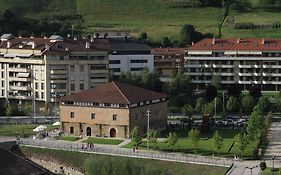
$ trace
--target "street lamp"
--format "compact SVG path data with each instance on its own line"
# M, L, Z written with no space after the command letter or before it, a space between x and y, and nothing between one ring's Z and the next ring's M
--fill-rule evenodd
M272 168L274 171L274 161L276 157L277 156L273 156L272 159Z
M149 108L147 111L147 149L149 149L149 138L148 140L149 134L149 124L151 115L151 111Z
M246 169L250 169L250 173L251 171L250 175L252 175L252 170L257 167L259 166L257 165L252 167L247 167L246 165Z

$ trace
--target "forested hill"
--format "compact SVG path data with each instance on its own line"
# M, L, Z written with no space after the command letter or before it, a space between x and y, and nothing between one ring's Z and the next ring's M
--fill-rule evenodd
M0 11L3 14L6 9L10 9L13 14L18 18L15 24L2 29L0 28L1 33L14 29L18 24L29 23L13 33L33 33L37 35L41 33L49 34L55 31L59 34L62 33L70 32L72 25L74 25L76 32L91 33L94 29L101 28L106 28L129 29L134 36L138 36L142 32L147 32L149 40L155 40L159 41L164 37L168 37L172 42L180 39L180 30L184 24L189 24L194 26L196 30L202 33L209 33L218 34L218 24L222 19L226 7L229 2L233 2L222 28L222 37L274 37L281 38L281 15L280 11L281 7L281 0L0 0ZM3 20L0 14L0 21L3 27ZM29 26L36 26L33 29ZM46 27L49 30L45 31Z

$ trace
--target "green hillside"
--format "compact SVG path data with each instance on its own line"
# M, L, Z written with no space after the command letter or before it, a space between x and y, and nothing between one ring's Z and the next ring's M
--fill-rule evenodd
M129 29L133 35L137 36L142 32L147 32L150 39L159 41L163 37L167 36L172 40L178 40L181 27L185 24L191 24L195 26L196 30L204 33L208 33L218 34L218 22L220 21L222 14L222 9L220 8L205 7L197 8L173 8L163 5L163 0L46 0L0 0L0 12L6 9L10 9L17 14L32 18L39 18L43 16L54 15L74 14L77 12L82 15L85 20L84 27L84 33L91 33L94 29L103 28ZM270 24L281 23L281 15L280 10L268 11L258 8L258 0L251 0L253 8L249 9L245 12L241 12L234 10L230 11L228 19L223 27L223 37L272 37L281 38L281 29L274 29L234 30L235 23L250 22L256 24Z
M86 20L86 30L90 31L94 28L114 27L115 28L129 28L135 35L139 35L140 32L146 31L151 38L158 40L162 37L167 36L172 39L178 39L178 34L183 24L191 24L195 26L198 31L205 33L209 32L217 34L218 28L218 23L221 17L222 9L218 8L171 8L163 6L160 0L100 0L77 0L77 6L78 12L82 14ZM234 22L251 22L259 24L270 24L278 22L281 22L281 12L267 12L259 9L255 9L247 12L240 12L231 10L229 16L235 21L226 23L223 28L223 37L276 37L281 38L281 30L234 30ZM257 0L253 0L254 4Z

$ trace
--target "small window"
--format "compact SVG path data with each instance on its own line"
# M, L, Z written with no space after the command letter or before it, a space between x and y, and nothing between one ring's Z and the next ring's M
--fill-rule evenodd
M80 72L84 72L84 65L81 65L79 66Z
M82 83L80 83L80 90L84 90L84 84Z
M96 118L95 113L92 113L91 115L91 119L95 120L94 119Z
M116 121L117 119L117 115L115 114L113 114L113 121Z
M70 134L73 134L74 132L74 127L70 127Z
M70 118L74 118L74 112L71 112L70 114Z
M71 84L70 86L70 90L73 91L75 91L75 84Z

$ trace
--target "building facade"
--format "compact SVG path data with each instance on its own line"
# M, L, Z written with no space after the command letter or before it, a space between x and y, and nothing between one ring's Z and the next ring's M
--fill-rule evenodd
M109 41L110 45L109 64L109 69L111 73L115 76L119 76L123 71L123 73L130 72L133 74L137 74L138 73L145 68L147 68L151 73L154 69L154 58L150 51L151 51L151 47L150 47L145 44L140 42L133 38L129 37L124 37L120 38L110 38Z
M189 47L185 57L184 72L191 77L192 81L196 86L197 89L202 89L211 82L214 77L220 80L223 89L234 84L240 85L243 90L247 90L254 86L260 86L261 89L265 91L278 91L281 87L281 41L276 39L242 39L238 38L228 39L217 39L204 39Z
M87 136L122 138L129 138L130 132L134 127L138 127L139 133L143 135L147 132L148 122L147 111L150 110L149 125L151 129L161 130L166 128L167 122L167 95L159 93L118 82L110 82L110 83L99 85L94 88L61 98L60 109L61 131L67 134Z
M160 77L161 81L166 82L168 82L173 76L177 74L177 72L182 72L184 69L184 64L185 48L155 48L151 50L151 52L154 56L154 68Z
M98 39L90 39L66 38L66 39L56 35L50 37L38 38L30 37L32 38L15 37L10 34L5 34L1 36L0 55L0 98L16 101L20 104L25 101L29 101L33 100L33 104L37 112L43 107L45 102L51 102L50 107L51 109L58 97L67 95L84 90L99 84L108 82L108 48L109 50L108 40Z

